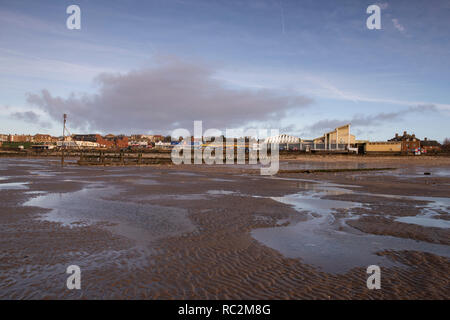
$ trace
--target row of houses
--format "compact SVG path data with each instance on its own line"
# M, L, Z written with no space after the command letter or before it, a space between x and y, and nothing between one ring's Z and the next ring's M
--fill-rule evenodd
M0 134L0 143L18 143L43 145L42 144L48 145L72 147L96 147L111 148L115 147L122 148L128 146L128 137L121 135L117 136L111 135L102 136L98 134L79 135L79 134L65 137L63 142L61 137L56 137L46 134L27 135L13 134L15 135L7 134Z
M127 136L123 135L118 135L118 136L110 134L105 136L101 136L100 134L77 134L70 137L69 141L74 141L83 143L84 141L84 146L93 146L97 147L112 148L123 148L128 147L129 140ZM86 142L90 143L87 145Z
M152 135L138 134L134 134L129 137L130 141L137 142L135 143L141 142L154 143L166 140L166 137L165 137L161 135Z
M99 134L76 134L62 138L63 137L56 137L46 134L27 135L17 134L0 134L0 147L3 143L16 144L21 148L25 145L30 145L36 149L52 149L52 146L56 147L75 148L126 148L130 146L136 146L145 147L157 145L166 142L167 137L160 135L133 135L129 136L121 135L116 135L110 134L103 136ZM24 145L20 145L22 142Z
M46 134L27 135L13 134L15 135L7 134L0 134L0 142L17 142L42 143L56 143L59 139L58 137L54 137L50 135Z
M394 137L386 141L377 141L357 140L354 135L350 133L351 125L346 124L313 139L302 139L298 137L283 134L266 138L264 143L277 143L281 150L318 151L339 152L374 153L424 153L437 152L441 150L441 146L436 140L420 139L413 134L408 134L405 130L402 136L396 133ZM154 135L133 135L129 136L121 135L114 135L110 134L103 136L99 134L77 134L65 137L63 142L62 137L54 137L46 134L26 135L10 135L0 134L0 146L3 142L34 143L36 148L43 148L43 145L52 146L71 148L126 148L130 147L141 148L155 147L160 148L170 148L177 142L171 142L170 136ZM246 148L250 141L246 141ZM191 144L194 143L191 136ZM203 145L199 141L198 145Z
M385 152L408 153L415 153L415 154L436 152L440 151L442 147L440 143L435 140L430 140L426 137L422 140L415 136L415 134L409 134L404 130L403 135L395 134L395 136L387 141L375 142L366 142L364 150L366 153L375 152Z

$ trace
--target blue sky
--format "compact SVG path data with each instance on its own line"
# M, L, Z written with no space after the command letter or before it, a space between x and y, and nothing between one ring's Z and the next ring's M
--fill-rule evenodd
M286 0L234 1L195 0L125 1L0 1L0 133L43 133L60 134L59 115L65 112L78 120L72 124L72 131L88 131L106 133L158 132L188 123L180 120L204 120L222 129L237 126L279 128L282 132L298 135L304 138L317 136L329 129L349 121L353 123L353 131L359 139L384 140L392 137L395 132L412 131L418 136L442 140L450 135L447 126L450 119L450 1L290 1ZM167 93L155 100L152 88L161 92L162 84L157 81L159 74L168 74L179 86L202 85L203 90L178 90L169 98ZM367 30L366 25L366 7L377 3L381 8L381 30ZM81 7L81 30L66 29L66 7L75 3ZM120 99L124 110L108 103L117 99L108 94L108 90L124 92ZM234 115L224 116L218 109L225 108L227 100ZM199 99L195 95L206 95L226 101L216 105L213 99ZM113 120L126 118L128 114L137 114L130 123ZM107 74L111 81L99 80L99 74ZM133 88L144 95L135 100ZM208 101L208 106L192 107L193 102L201 104ZM167 59L184 62L172 64ZM42 90L50 94L45 100ZM106 113L110 122L102 121ZM193 74L197 82L189 82Z

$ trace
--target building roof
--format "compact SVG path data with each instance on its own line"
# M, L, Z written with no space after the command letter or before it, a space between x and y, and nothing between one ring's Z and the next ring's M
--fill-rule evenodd
M281 144L290 143L300 143L300 138L292 136L285 134L281 134L279 135L266 138L265 142L268 143L277 143Z
M431 147L436 146L434 147L439 147L441 146L440 143L439 143L435 140L425 140L421 141L421 146L426 146Z
M367 141L363 143L370 144L398 144L402 141L393 141L389 140L391 141Z
M390 141L419 141L421 140L414 135L416 134L408 134L405 130L403 134L404 135L399 135L396 133L394 138L387 140Z
M335 132L339 129L345 128L350 126L350 123L337 127L333 130L326 133L324 134L330 134Z

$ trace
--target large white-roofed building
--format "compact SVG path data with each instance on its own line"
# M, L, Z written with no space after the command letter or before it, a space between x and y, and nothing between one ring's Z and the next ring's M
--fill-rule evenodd
M300 138L292 136L285 134L280 134L280 135L269 137L265 139L265 143L269 143L288 144L299 144L301 140Z
M320 137L313 139L304 139L286 134L282 134L266 138L264 142L268 144L272 143L276 143L280 146L280 150L300 150L309 151L313 150L322 151L339 151L350 150L350 148L356 144L355 136L350 133L350 123L336 128L332 131L326 133Z

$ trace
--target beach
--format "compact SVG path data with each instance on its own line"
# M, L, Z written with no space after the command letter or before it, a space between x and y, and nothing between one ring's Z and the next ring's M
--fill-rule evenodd
M414 157L302 156L282 157L279 174L272 176L262 176L254 165L79 166L70 159L63 168L57 158L0 158L0 299L448 299L450 295L450 157ZM368 265L379 265L381 269L381 290L369 290L366 285ZM81 268L81 290L68 290L66 269L71 264ZM386 170L364 171L371 168L390 168Z

